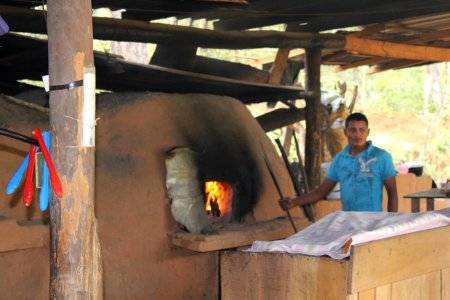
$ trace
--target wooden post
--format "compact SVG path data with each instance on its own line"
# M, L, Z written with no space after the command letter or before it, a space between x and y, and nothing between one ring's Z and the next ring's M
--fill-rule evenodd
M50 87L56 89L50 92L50 122L53 134L52 157L63 184L64 194L61 200L54 195L50 205L51 249L51 266L50 299L103 299L101 252L94 211L95 113L95 71L93 61L93 44L91 8L91 0L48 0L48 6L49 73ZM55 86L67 85L72 83L76 86L61 89Z
M322 143L320 131L322 122L322 115L320 83L321 52L321 48L307 48L305 54L305 88L307 92L313 92L313 96L306 99L305 117L306 121L305 152L305 166L310 188L313 189L319 185L321 180L321 155Z

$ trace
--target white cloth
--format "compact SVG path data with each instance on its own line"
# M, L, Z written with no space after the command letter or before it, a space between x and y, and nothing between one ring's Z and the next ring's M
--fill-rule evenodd
M282 252L303 254L317 256L327 255L333 258L342 259L350 255L350 246L347 251L343 251L343 247L348 241L352 245L418 231L450 225L450 208L442 210L419 213L362 212L352 212L336 211L326 216L299 232L283 240L271 241L255 241L250 248L243 251L256 252Z

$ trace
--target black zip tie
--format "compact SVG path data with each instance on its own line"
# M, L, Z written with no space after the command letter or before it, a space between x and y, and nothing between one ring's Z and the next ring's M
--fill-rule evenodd
M37 140L33 138L17 133L6 129L0 128L0 135L2 135L13 138L18 140L32 145L39 146L39 144Z
M83 86L83 80L79 80L67 84L61 85L52 85L49 87L49 91L62 90L69 90L73 89L77 87Z

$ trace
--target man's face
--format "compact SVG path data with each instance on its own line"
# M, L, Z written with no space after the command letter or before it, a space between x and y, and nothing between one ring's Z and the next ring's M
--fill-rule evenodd
M361 147L365 146L367 142L367 138L369 134L370 130L364 121L349 121L348 126L344 129L344 133L349 141L347 142L353 146Z

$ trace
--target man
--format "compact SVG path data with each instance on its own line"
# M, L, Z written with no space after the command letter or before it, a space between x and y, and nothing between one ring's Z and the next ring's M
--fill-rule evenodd
M297 198L286 198L279 200L279 204L283 209L287 210L297 206L312 203L324 198L334 187L339 181L341 188L341 195L342 207L344 211L382 211L382 196L383 184L386 188L388 197L388 212L396 212L398 209L398 204L396 182L395 178L396 172L390 154L386 151L374 146L371 141L366 141L370 131L366 116L360 113L353 113L347 117L345 123L344 134L348 140L348 144L346 148L335 156L331 164L330 169L326 177L320 186L314 190Z

